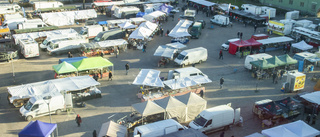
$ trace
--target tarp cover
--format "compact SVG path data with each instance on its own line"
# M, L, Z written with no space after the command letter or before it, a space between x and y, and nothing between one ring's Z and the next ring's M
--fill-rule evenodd
M164 3L159 7L159 10L167 14L169 14L173 7L168 5Z
M34 121L32 121L18 133L19 137L49 137L52 132L53 132L55 128L56 130L57 124L49 123L42 122L38 120Z
M190 1L204 6L209 6L207 7L212 6L217 4L209 1L203 0L190 0Z
M276 127L271 128L263 130L262 129L262 134L267 136L270 137L300 137L289 130L282 126L278 126Z
M140 85L156 87L164 87L163 83L160 78L159 75L160 75L160 71L151 69L141 69L141 70L133 82L134 85Z
M177 99L186 105L187 105L187 114L185 122L186 121L190 121L194 119L201 111L205 110L207 105L207 101L202 98L194 93L193 92L189 92L189 93L179 96L175 96L176 100Z
M8 87L8 93L13 96L9 99L11 103L16 99L22 99L40 95L45 94L50 92L71 91L75 91L80 90L94 86L95 86L100 84L91 77L89 76L79 76L75 77L69 77L60 79L56 79L44 81L33 83L17 86L12 87Z
M144 27L138 27L137 29L130 34L129 38L134 39L144 39L149 37L152 33L152 31Z
M268 62L278 67L278 66L282 66L286 65L286 62L284 62L281 60L276 56L275 56L271 58L268 58L267 60Z
M144 27L152 31L153 32L157 29L158 25L149 21L147 21L142 23L138 26L140 27Z
M168 35L171 37L176 38L182 37L191 36L188 32L188 28L192 25L193 21L185 20L180 20L177 24L170 32Z
M59 59L59 64L63 62L65 62L70 63L79 61L85 58L89 58L85 56L80 56L82 57L77 57L69 58Z
M142 17L144 18L144 19L151 22L155 22L155 21L158 17L166 15L167 14L161 11L155 11L153 12L148 14Z
M252 44L247 41L241 40L237 40L239 41L231 42L229 44L229 53L233 55L235 55L239 47L243 47L252 46L250 45Z
M166 113L166 119L175 118L181 123L181 122L185 122L186 116L186 108L187 106L183 103L178 100L177 99L170 96L159 100L155 100L154 102L164 109L165 109Z
M156 50L154 54L154 56L158 56L165 57L172 59L173 59L174 52L175 54L178 50L174 48L163 45L160 45Z
M292 44L292 47L305 51L306 50L312 49L314 47L308 44L303 40L301 41L297 43Z
M306 94L301 96L301 97L310 102L313 103L320 105L320 91L316 91L316 92Z
M124 126L116 123L112 121L108 121L110 122L103 123L99 132L98 137L103 137L107 136L114 137L127 137L127 127Z
M65 73L76 72L77 70L74 66L64 61L63 63L57 65L53 65L52 67L55 71L57 74L61 74Z
M259 60L250 62L250 65L251 63L253 67L254 66L258 68L259 69L267 69L276 67L277 66L269 62L265 59L262 60Z
M105 59L101 57L92 57L90 58L86 58L76 62L73 62L72 65L79 71L94 69L96 69L108 67L113 66L113 63L112 63L106 59Z
M161 136L162 137L206 137L208 136L204 134L200 131L192 128L188 128L188 129L181 130L176 132Z
M262 45L271 44L277 43L288 42L293 41L293 39L289 37L283 36L279 37L275 37L266 39L258 40L256 41L258 42L264 44Z
M169 43L165 45L178 49L186 48L186 45L183 44L179 42L174 42L176 43Z
M147 116L156 114L160 113L164 113L165 111L165 109L164 109L152 101L149 100L141 103L139 103L133 104L132 107L143 116Z
M283 55L277 56L280 60L284 62L288 65L295 64L298 62L297 60L292 58L287 54Z
M114 40L108 40L97 42L98 45L103 48L114 46L116 46L125 45L129 43L125 40L123 39L116 39Z
M137 26L130 23L131 22L126 22L124 23L118 24L119 27L125 29L130 29L138 27Z
M193 76L185 77L177 79L172 79L164 81L163 83L173 90L178 89L184 88L192 86L204 84L212 82L208 77L199 75L197 76Z

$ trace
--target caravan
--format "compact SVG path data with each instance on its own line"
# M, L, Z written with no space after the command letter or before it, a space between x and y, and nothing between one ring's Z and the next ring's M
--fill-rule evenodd
M3 26L8 26L10 30L13 30L19 28L16 26L19 26L17 25L25 22L28 20L25 18L15 18L13 19L6 20L3 22Z
M19 48L20 50L22 55L26 58L36 57L39 56L39 49L38 44L35 40L31 39L19 39Z
M23 29L36 28L47 27L48 25L44 23L41 19L33 19L31 20L26 20L25 22L19 23L17 27L19 28L17 29Z
M113 16L114 15L117 18L129 18L136 17L136 15L139 11L140 13L140 9L136 7L132 6L127 6L129 7L115 7L114 12Z
M79 34L85 37L86 38L90 39L94 38L101 32L105 31L105 27L104 27L100 25L89 25L91 26L86 26L82 27L82 28Z
M229 17L222 15L217 15L213 16L210 20L211 23L217 24L221 26L228 26L230 22Z
M81 37L83 36L77 36L79 37L75 37L62 40L53 42L48 45L47 49L47 53L50 55L57 55L65 53L68 53L70 51L80 51L81 47L80 43L87 43L89 42L88 39Z
M249 4L242 4L241 7L245 12L251 13L256 15L260 15L262 10L261 11L261 7L255 5Z
M193 76L203 76L208 77L208 76L202 73L198 68L192 67L185 67L187 68L182 68L173 70L169 70L168 76L168 80L171 79L176 79L188 77Z
M268 15L268 17L272 18L276 17L276 9L274 8L269 7L265 6L262 6L261 9L261 14Z
M31 2L32 5L33 3L33 9L35 10L47 8L53 8L62 7L63 5L63 3L56 1L39 1L35 2Z

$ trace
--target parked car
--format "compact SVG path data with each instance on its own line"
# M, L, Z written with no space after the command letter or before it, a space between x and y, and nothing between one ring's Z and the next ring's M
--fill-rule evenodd
M226 42L221 45L221 49L224 50L229 50L229 44L230 42L234 42L240 40L239 38L233 38L235 39L230 39Z

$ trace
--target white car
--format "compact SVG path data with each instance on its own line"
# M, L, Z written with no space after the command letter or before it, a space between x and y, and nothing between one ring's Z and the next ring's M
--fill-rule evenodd
M229 48L229 44L230 42L234 42L240 40L239 38L233 38L235 39L230 39L225 43L222 44L221 47L222 50L228 50Z

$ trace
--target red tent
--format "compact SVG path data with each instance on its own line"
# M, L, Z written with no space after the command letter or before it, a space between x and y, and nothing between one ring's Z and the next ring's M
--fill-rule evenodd
M251 43L251 46L259 46L263 44L259 42L258 42L253 38L252 38L248 40L245 40L250 43Z
M263 44L258 42L254 39L252 37L251 39L243 41L244 40L239 41L241 40L233 42L232 41L229 45L229 53L235 55L239 48L243 47L247 47L252 46L250 47L255 46L259 46Z
M266 39L270 37L269 36L265 34L257 34L253 35L250 37L256 40Z

